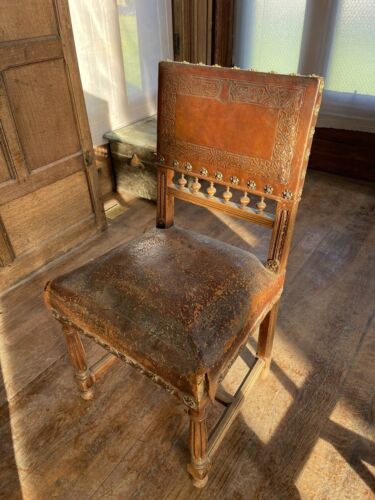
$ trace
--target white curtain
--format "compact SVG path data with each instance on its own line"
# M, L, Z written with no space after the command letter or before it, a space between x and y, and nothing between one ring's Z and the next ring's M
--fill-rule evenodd
M159 59L173 58L171 8L171 0L69 0L73 30L80 72L92 137L95 145L104 144L103 133L124 126L157 112L157 76Z
M236 19L234 61L237 66L265 71L274 70L281 73L319 74L325 77L326 85L318 125L323 126L375 132L375 0L236 0Z

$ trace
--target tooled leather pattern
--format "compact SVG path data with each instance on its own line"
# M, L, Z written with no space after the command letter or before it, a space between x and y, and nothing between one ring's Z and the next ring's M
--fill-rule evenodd
M172 70L168 70L162 102L163 108L163 119L159 130L160 150L167 151L170 155L180 158L189 158L189 161L203 161L224 169L229 165L253 174L270 176L282 184L286 184L290 178L291 164L297 137L300 111L303 101L305 89L300 86L287 88L274 84L261 84L253 82L238 81L224 78L209 78L193 75L186 75L182 76ZM175 139L175 111L177 94L199 96L227 102L238 102L258 105L279 110L279 116L272 156L270 160L237 154L215 148L190 143Z

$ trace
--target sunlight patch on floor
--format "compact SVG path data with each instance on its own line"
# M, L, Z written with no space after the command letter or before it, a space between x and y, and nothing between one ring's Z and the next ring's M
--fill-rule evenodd
M333 445L320 438L319 438L315 444L312 451L297 480L296 485L300 493L302 498L318 500L327 498L334 499L342 498L342 491L346 492L345 498L353 500L371 498L369 495L369 488L354 469L350 466L347 460L337 451ZM327 479L322 482L322 478Z
M10 351L6 341L5 309L4 304L0 298L0 373L4 386L6 399L8 400L8 392L7 387L12 384L12 365ZM8 407L9 417L9 423L13 447L13 460L17 467L17 471L12 472L19 475L20 465L20 453L17 451L16 440L17 433L12 417L11 407L10 403ZM8 465L12 460L8 455L7 460ZM23 489L22 492L22 497L27 498L25 495ZM19 480L20 487L22 488L22 482ZM0 401L6 407L6 402ZM5 422L2 424L5 429ZM4 442L1 446L5 446Z
M312 370L311 364L304 354L290 342L280 329L277 329L274 347L274 357L270 373L267 378L258 380L242 410L242 417L251 430L257 435L262 442L266 444L271 441L292 404L293 404L298 393L302 389ZM254 349L256 346L256 339L249 339Z

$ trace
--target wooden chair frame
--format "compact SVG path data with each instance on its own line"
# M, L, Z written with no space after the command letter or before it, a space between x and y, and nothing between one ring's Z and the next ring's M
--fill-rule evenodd
M202 487L206 484L211 460L253 386L260 375L266 376L270 367L274 334L278 308L277 301L250 333L250 337L259 326L257 357L233 397L217 392L215 399L225 406L224 413L208 437L206 426L206 411L209 398L207 391L203 390L202 396L193 409L189 401L187 404L190 420L190 433L189 444L192 462L187 466L196 487ZM167 228L173 225L174 205L174 198L185 200L204 207L219 209L227 213L272 229L267 265L275 272L284 272L296 210L296 204L290 201L277 201L276 216L257 210L247 211L233 204L223 203L180 186L176 186L172 181L176 170L158 165L158 188L157 227ZM116 352L108 353L90 367L88 366L84 349L79 334L84 334L96 340L87 333L80 330L56 312L57 319L62 323L69 353L83 399L89 400L94 397L94 383L120 358L144 372L140 366L133 363ZM107 349L111 350L110 346L102 345Z
M172 226L174 222L174 199L180 199L203 207L222 211L232 216L272 229L272 233L266 266L276 273L283 273L285 269L297 210L297 201L279 199L273 196L266 196L260 192L255 193L260 197L260 209L251 209L226 200L222 201L218 198L201 193L197 190L186 188L184 180L186 173L183 169L166 167L159 163L158 167L157 228L167 228ZM279 302L278 300L267 312L265 316L249 333L248 338L259 328L259 334L256 360L245 376L234 396L229 398L226 394L223 398L218 390L215 399L226 407L221 417L208 437L206 427L206 407L209 400L207 393L199 403L199 410L189 408L190 424L190 444L191 462L188 466L188 470L193 478L193 482L196 487L204 487L207 481L211 458L217 450L227 431L240 410L250 390L260 375L266 377L270 368L273 342ZM264 198L274 199L276 203L276 210L275 215L263 212L266 206ZM197 183L208 178L199 173L190 173ZM176 172L180 172L181 176L177 185L172 181ZM221 181L219 183L227 187L232 185ZM214 181L209 179L211 188Z
M236 177L237 171L228 166L223 175L221 172L211 173L205 168L196 167L186 161L182 163L176 160L165 159L158 143L157 174L158 193L156 226L165 230L174 224L174 200L179 199L207 208L219 210L225 213L266 227L272 230L266 267L277 274L284 274L288 257L298 206L300 198L323 87L322 79L318 78L315 100L316 106L309 119L306 135L307 139L300 148L304 155L297 168L294 183L296 189L294 193L287 190L275 192L268 184L257 188L256 184ZM206 381L203 377L197 389L197 397L193 400L181 397L188 408L190 420L190 435L189 440L191 460L188 470L196 487L203 487L207 482L211 459L243 404L248 393L260 375L267 375L270 368L274 335L280 297L276 297L249 332L247 338L259 328L259 333L256 359L233 397L222 393L219 388L214 398L225 406L225 411L208 437L206 425L206 411L210 398ZM88 366L79 333L83 333L98 342L97 338L81 330L58 312L53 310L56 317L62 323L69 353L76 375L76 379L84 399L92 399L94 382L100 377L120 358L143 372L172 393L181 396L178 391L123 354L115 351L111 346L100 343L110 352L92 366ZM274 215L266 212L266 199L274 200L276 208ZM231 189L243 192L240 203L233 203ZM250 200L248 193L257 195L260 199L255 208L248 207ZM226 190L223 194L223 199L217 198L215 184L224 186ZM201 192L200 180L207 181L209 185L205 193ZM229 368L227 365L220 376L220 381L224 378ZM188 188L186 176L191 177L194 181ZM176 184L173 180L176 174L180 175ZM238 351L231 360L236 359Z

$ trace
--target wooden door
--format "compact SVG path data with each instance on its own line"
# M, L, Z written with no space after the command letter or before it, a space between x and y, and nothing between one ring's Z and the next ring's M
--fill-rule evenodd
M0 237L0 291L4 289L85 239L105 226L105 218L99 194L91 139L75 51L67 0L0 0Z

